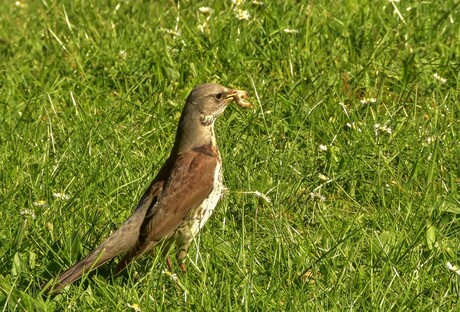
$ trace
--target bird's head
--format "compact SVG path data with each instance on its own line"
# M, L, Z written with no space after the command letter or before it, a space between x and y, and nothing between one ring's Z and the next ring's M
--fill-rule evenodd
M213 126L215 121L224 111L229 104L234 101L239 105L243 107L248 107L252 105L248 102L248 93L245 91L228 88L215 83L206 83L197 86L192 90L188 97L181 116L177 133L175 150L186 150L190 148L207 144L211 144L214 137Z
M227 106L233 101L237 102L240 106L245 107L247 101L248 95L246 91L231 89L215 83L207 83L196 86L191 92L187 100L186 106L190 106L190 109L200 113L200 121L205 127L213 124L217 117L221 115Z

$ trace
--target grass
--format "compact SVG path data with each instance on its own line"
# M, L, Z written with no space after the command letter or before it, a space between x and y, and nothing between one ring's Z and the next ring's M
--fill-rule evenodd
M261 311L300 310L331 311L455 311L459 309L460 275L449 264L460 267L460 186L459 9L459 1L341 1L337 6L324 1L265 1L262 6L246 1L238 7L230 2L67 1L10 1L0 3L0 156L1 170L0 217L0 305L3 311L42 311L172 310ZM40 285L85 255L126 219L172 147L174 132L185 97L194 85L210 81L250 91L255 111L229 107L216 126L224 167L225 183L230 190L188 254L188 274L178 274L176 282L165 270L164 259L147 257L130 266L121 278L110 275L111 263L79 281L54 298L43 296ZM237 9L249 11L249 20L239 20L234 16ZM209 16L198 9L209 5L214 11Z

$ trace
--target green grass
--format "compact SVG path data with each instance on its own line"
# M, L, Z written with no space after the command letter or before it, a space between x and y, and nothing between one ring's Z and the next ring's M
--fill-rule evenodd
M460 84L460 7L458 1L343 1L333 5L328 1L266 1L260 7L247 0L238 7L230 2L166 1L21 1L18 6L11 0L0 3L0 262L0 305L3 311L108 311L161 310L270 311L293 310L334 311L455 311L459 309L460 275L447 267L447 262L460 267ZM170 150L183 102L194 84L212 81L249 91L256 110L245 110L232 105L215 124L224 165L225 183L230 190L188 254L188 274L178 274L177 283L165 271L164 259L146 257L131 266L121 278L111 276L112 262L52 298L43 296L40 285L85 255L127 218ZM237 20L234 9L249 11L249 20ZM204 5L215 9L209 17L198 10ZM69 199L54 198L53 193L69 194ZM270 202L251 192L266 194Z

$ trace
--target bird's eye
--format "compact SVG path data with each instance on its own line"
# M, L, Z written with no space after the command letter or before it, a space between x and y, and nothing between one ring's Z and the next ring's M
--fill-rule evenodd
M216 94L215 97L218 101L221 101L223 98L223 94L224 93L220 92Z

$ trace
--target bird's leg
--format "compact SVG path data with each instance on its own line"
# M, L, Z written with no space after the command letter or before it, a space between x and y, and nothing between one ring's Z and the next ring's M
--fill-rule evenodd
M181 271L185 273L186 272L185 257L186 259L188 249L192 241L191 239L190 241L186 242L183 243L178 252L176 256L178 263L180 263L180 267Z
M172 262L169 256L166 257L166 262L169 272L172 272Z

